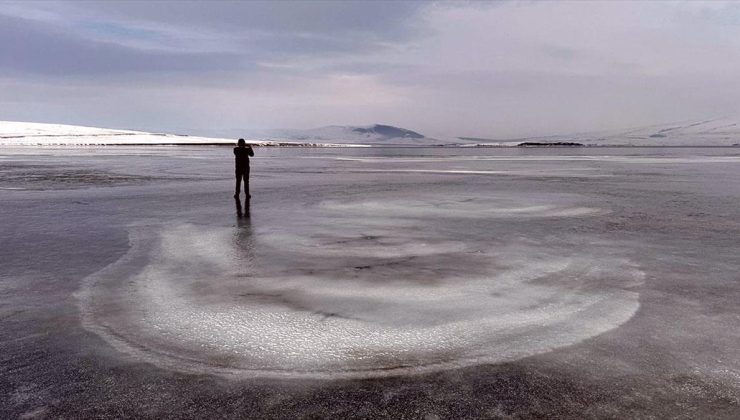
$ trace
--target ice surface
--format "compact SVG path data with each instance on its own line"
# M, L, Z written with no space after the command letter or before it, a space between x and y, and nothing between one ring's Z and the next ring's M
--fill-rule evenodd
M537 196L520 194L519 196L503 195L496 197L461 197L456 200L451 200L447 197L430 198L426 200L418 198L402 200L381 200L352 202L324 201L321 206L335 214L344 213L352 213L359 217L372 218L379 216L386 216L389 223L396 218L415 217L446 217L485 218L505 218L509 217L522 218L539 218L596 215L606 213L607 210L582 206L572 203L568 203L567 196Z
M228 147L169 147L1 148L0 160L0 419L39 416L66 418L221 417L423 418L590 417L678 418L683 416L737 418L740 411L740 332L737 327L740 314L740 158L732 148L432 149L374 149L257 148L252 168L252 183L251 218L237 217L233 193L233 158Z
M573 344L613 328L628 320L640 305L634 287L642 282L643 272L609 243L594 247L588 252L576 251L576 245L595 240L576 236L559 242L558 247L522 238L504 243L488 243L437 230L439 219L578 217L595 215L602 210L577 205L578 195L512 194L483 199L423 194L411 200L371 201L322 201L304 210L290 223L254 234L187 224L165 226L158 232L131 228L132 250L118 262L88 279L82 296L87 325L117 347L162 365L178 369L252 376L364 377L410 373L511 360ZM298 267L265 266L260 260L279 260L279 255L288 256ZM353 258L371 262L348 269L341 261ZM264 251L260 257L248 253L257 245ZM302 259L314 269L300 272ZM593 283L607 281L608 287L593 288ZM458 269L448 270L449 263L460 264Z

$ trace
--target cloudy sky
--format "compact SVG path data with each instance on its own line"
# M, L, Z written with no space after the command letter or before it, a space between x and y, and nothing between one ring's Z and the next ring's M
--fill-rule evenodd
M328 125L387 123L435 136L468 136L503 138L620 128L676 121L740 115L740 3L649 1L566 2L540 1L508 2L222 2L0 1L0 120L51 122L166 131L285 128L310 128Z

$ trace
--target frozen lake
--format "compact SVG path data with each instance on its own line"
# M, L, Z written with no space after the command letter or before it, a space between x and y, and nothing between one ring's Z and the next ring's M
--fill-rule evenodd
M0 153L0 416L201 417L389 417L393 418L675 416L733 418L740 414L740 148L445 149L441 148L315 149L258 148L252 163L252 202L234 201L232 150L223 147L4 148Z

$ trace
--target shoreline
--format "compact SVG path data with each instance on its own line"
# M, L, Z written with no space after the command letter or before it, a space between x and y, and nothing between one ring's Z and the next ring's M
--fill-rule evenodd
M333 149L338 148L361 148L366 149L375 148L406 148L411 149L434 148L461 149L489 148L534 149L570 149L593 148L740 148L740 144L726 145L625 145L615 144L601 145L585 144L576 146L562 145L452 145L448 144L438 145L379 145L357 144L315 144L279 142L275 143L247 143L255 147L319 148ZM235 143L223 143L216 142L212 143L132 143L128 144L120 143L112 144L108 143L68 144L6 144L0 143L0 148L67 148L100 147L185 147L189 146L198 147L234 147Z

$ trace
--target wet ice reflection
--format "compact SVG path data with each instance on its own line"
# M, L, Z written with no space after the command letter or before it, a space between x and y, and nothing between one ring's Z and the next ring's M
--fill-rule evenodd
M575 197L513 195L483 200L462 197L442 198L427 194L408 200L377 201L370 198L320 201L283 225L259 231L244 223L237 228L218 228L188 224L131 230L132 249L124 258L88 279L80 294L86 325L120 349L161 365L182 370L269 376L361 377L425 371L516 359L578 342L620 325L633 315L639 306L635 288L643 274L625 257L620 245L583 237L482 239L468 232L441 228L441 219L583 217L606 210L581 205Z

